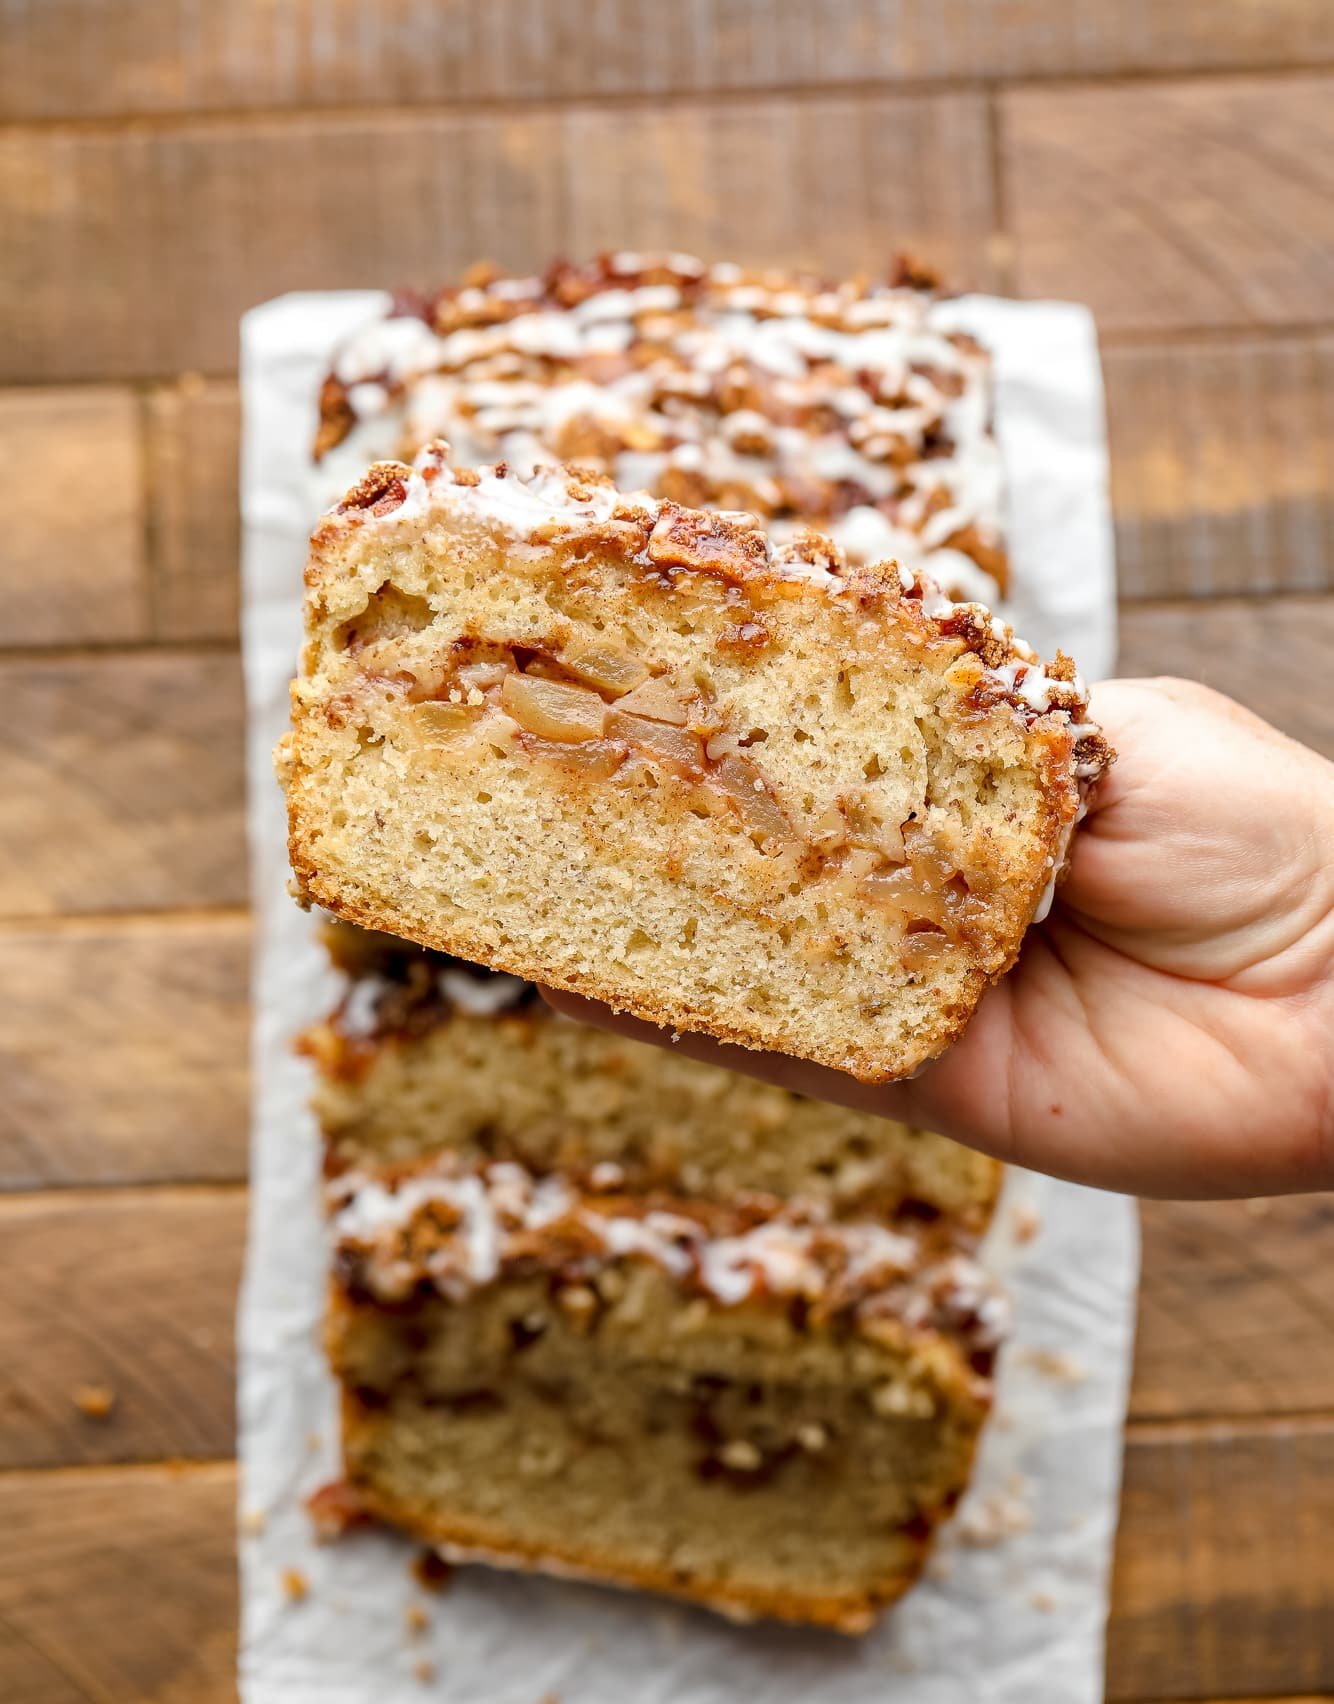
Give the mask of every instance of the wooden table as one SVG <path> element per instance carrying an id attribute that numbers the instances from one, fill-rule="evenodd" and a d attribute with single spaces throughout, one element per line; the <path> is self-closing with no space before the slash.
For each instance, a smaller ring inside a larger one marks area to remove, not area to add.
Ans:
<path id="1" fill-rule="evenodd" d="M 1334 753 L 1334 17 L 1326 0 L 623 0 L 484 0 L 462 3 L 9 0 L 0 31 L 0 952 L 0 1564 L 0 1697 L 14 1704 L 207 1704 L 234 1696 L 232 1314 L 245 1217 L 247 919 L 236 578 L 237 316 L 282 289 L 441 279 L 480 254 L 523 268 L 560 251 L 671 244 L 719 256 L 877 268 L 896 245 L 938 262 L 962 285 L 1090 301 L 1104 337 L 1122 598 L 1122 671 L 1192 673 L 1227 689 L 1302 739 Z M 1146 1207 L 1144 1287 L 1108 1664 L 1109 1696 L 1144 1701 L 1334 1695 L 1334 1202 Z M 115 1391 L 110 1418 L 85 1418 L 73 1400 L 81 1385 Z"/>

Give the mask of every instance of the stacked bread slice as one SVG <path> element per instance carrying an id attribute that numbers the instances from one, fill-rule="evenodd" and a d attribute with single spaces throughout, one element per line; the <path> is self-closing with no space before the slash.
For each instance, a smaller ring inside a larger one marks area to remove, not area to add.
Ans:
<path id="1" fill-rule="evenodd" d="M 452 1557 L 562 1572 L 679 1595 L 738 1617 L 765 1615 L 860 1631 L 919 1574 L 937 1526 L 966 1486 L 1006 1307 L 972 1252 L 993 1211 L 1000 1168 L 938 1136 L 834 1108 L 557 1017 L 527 983 L 341 924 L 327 934 L 347 987 L 337 1009 L 302 1041 L 316 1063 L 333 1244 L 327 1347 L 343 1392 L 344 1504 L 398 1526 Z"/>

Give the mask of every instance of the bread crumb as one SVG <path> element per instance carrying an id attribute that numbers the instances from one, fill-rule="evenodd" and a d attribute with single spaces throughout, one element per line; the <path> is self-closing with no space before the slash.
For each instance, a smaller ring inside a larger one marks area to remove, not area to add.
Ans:
<path id="1" fill-rule="evenodd" d="M 106 1386 L 86 1385 L 77 1387 L 72 1394 L 71 1399 L 74 1406 L 85 1418 L 101 1421 L 110 1417 L 116 1405 L 116 1396 L 113 1390 Z"/>
<path id="2" fill-rule="evenodd" d="M 953 1560 L 947 1555 L 937 1553 L 930 1558 L 925 1570 L 925 1574 L 928 1579 L 937 1583 L 945 1583 L 952 1577 L 954 1570 Z"/>
<path id="3" fill-rule="evenodd" d="M 436 1677 L 436 1666 L 432 1661 L 421 1659 L 414 1664 L 412 1672 L 416 1680 L 422 1684 L 430 1684 Z"/>
<path id="4" fill-rule="evenodd" d="M 1042 1613 L 1053 1613 L 1057 1608 L 1057 1601 L 1051 1593 L 1044 1590 L 1036 1590 L 1031 1594 L 1030 1603 L 1033 1608 Z"/>
<path id="5" fill-rule="evenodd" d="M 1015 1205 L 1011 1214 L 1012 1233 L 1016 1242 L 1022 1245 L 1029 1243 L 1038 1235 L 1042 1226 L 1041 1217 L 1031 1205 L 1021 1202 Z"/>
<path id="6" fill-rule="evenodd" d="M 1042 1348 L 1028 1347 L 1021 1350 L 1021 1357 L 1038 1372 L 1054 1381 L 1074 1385 L 1083 1384 L 1089 1377 L 1088 1369 L 1078 1358 L 1060 1351 Z"/>
<path id="7" fill-rule="evenodd" d="M 257 1538 L 263 1535 L 266 1528 L 266 1515 L 262 1510 L 244 1510 L 239 1517 L 239 1525 L 242 1535 L 248 1538 Z"/>
<path id="8" fill-rule="evenodd" d="M 956 1529 L 960 1541 L 973 1546 L 993 1546 L 1029 1530 L 1032 1525 L 1032 1513 L 1022 1496 L 1013 1491 L 1007 1490 L 969 1499 L 959 1517 Z"/>
<path id="9" fill-rule="evenodd" d="M 430 1619 L 425 1609 L 417 1604 L 409 1604 L 405 1611 L 405 1623 L 408 1633 L 412 1636 L 419 1636 L 426 1631 L 430 1624 Z"/>
<path id="10" fill-rule="evenodd" d="M 447 1589 L 455 1574 L 455 1567 L 435 1550 L 424 1549 L 415 1556 L 410 1567 L 411 1574 L 424 1590 L 439 1593 Z"/>
<path id="11" fill-rule="evenodd" d="M 335 1541 L 353 1528 L 372 1524 L 372 1516 L 359 1499 L 352 1487 L 342 1480 L 336 1480 L 318 1488 L 306 1499 L 306 1508 L 313 1526 L 317 1542 L 323 1544 Z"/>
<path id="12" fill-rule="evenodd" d="M 290 1567 L 282 1570 L 280 1577 L 283 1592 L 290 1603 L 298 1604 L 306 1600 L 309 1594 L 309 1583 L 306 1575 L 297 1568 Z"/>

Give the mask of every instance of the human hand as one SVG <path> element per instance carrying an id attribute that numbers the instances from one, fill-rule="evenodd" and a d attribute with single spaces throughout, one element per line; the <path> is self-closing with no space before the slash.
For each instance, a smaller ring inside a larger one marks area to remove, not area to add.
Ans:
<path id="1" fill-rule="evenodd" d="M 1074 838 L 1070 870 L 1047 921 L 1030 932 L 1016 968 L 986 995 L 960 1041 L 909 1081 L 877 1086 L 795 1059 L 682 1035 L 679 1050 L 812 1096 L 942 1132 L 1008 1161 L 1105 1188 L 1166 1197 L 1233 1196 L 1334 1187 L 1334 766 L 1217 693 L 1183 680 L 1106 682 L 1094 692 L 1093 711 L 1120 757 L 1091 796 L 1089 818 Z M 665 1031 L 572 996 L 548 993 L 556 1009 L 629 1035 L 672 1046 Z"/>

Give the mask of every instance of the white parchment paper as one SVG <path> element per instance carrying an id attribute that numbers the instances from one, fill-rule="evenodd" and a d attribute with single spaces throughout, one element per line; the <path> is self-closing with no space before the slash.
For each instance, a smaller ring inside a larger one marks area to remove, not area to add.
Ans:
<path id="1" fill-rule="evenodd" d="M 1102 1697 L 1102 1647 L 1138 1270 L 1136 1216 L 1129 1200 L 1012 1172 L 985 1258 L 1008 1279 L 1016 1304 L 1016 1338 L 1002 1358 L 997 1409 L 986 1432 L 974 1485 L 939 1547 L 928 1578 L 864 1639 L 765 1627 L 743 1628 L 650 1598 L 561 1581 L 464 1568 L 444 1594 L 425 1594 L 408 1573 L 413 1547 L 386 1534 L 354 1534 L 323 1548 L 313 1542 L 303 1498 L 337 1472 L 336 1398 L 318 1346 L 326 1269 L 317 1130 L 308 1109 L 309 1069 L 290 1049 L 295 1032 L 330 1006 L 336 990 L 309 918 L 288 897 L 284 814 L 270 755 L 287 722 L 287 686 L 299 650 L 301 577 L 315 497 L 308 462 L 317 391 L 333 344 L 384 303 L 379 292 L 291 295 L 256 309 L 243 320 L 244 653 L 249 716 L 250 829 L 257 934 L 254 967 L 254 1111 L 250 1239 L 240 1312 L 242 1691 L 246 1704 L 537 1704 L 549 1693 L 570 1704 L 1093 1704 Z M 1115 651 L 1114 594 L 1100 373 L 1091 320 L 1080 307 L 962 298 L 949 311 L 996 352 L 997 426 L 1007 468 L 1017 630 L 1047 654 L 1062 644 L 1092 679 L 1110 672 Z M 426 1627 L 409 1627 L 409 1606 L 426 1610 Z M 308 1589 L 294 1602 L 294 1574 Z"/>

